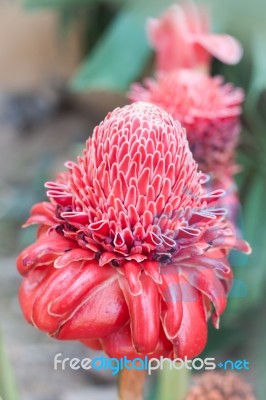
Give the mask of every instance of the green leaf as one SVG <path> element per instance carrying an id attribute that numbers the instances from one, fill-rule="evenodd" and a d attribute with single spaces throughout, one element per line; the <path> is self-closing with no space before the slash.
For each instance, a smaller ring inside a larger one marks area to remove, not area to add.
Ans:
<path id="1" fill-rule="evenodd" d="M 264 30 L 265 26 L 265 18 L 266 4 L 264 0 L 258 0 L 254 1 L 246 0 L 226 0 L 220 1 L 206 0 L 202 0 L 201 3 L 209 3 L 213 18 L 215 31 L 218 32 L 235 33 L 240 40 L 244 42 L 248 42 L 250 37 L 253 36 L 254 32 L 258 29 Z"/>
<path id="2" fill-rule="evenodd" d="M 232 293 L 228 308 L 232 313 L 239 314 L 239 311 L 252 307 L 260 302 L 263 297 L 265 292 L 266 276 L 266 223 L 265 204 L 266 182 L 264 175 L 256 173 L 246 187 L 247 192 L 244 199 L 243 206 L 243 219 L 242 223 L 244 232 L 243 236 L 248 240 L 252 248 L 252 254 L 244 258 L 244 263 L 239 263 L 239 258 L 231 259 L 232 264 L 234 267 L 234 275 L 236 283 L 235 292 Z"/>
<path id="3" fill-rule="evenodd" d="M 18 400 L 19 398 L 18 392 L 16 387 L 14 378 L 10 364 L 6 354 L 1 336 L 0 337 L 0 399 L 3 398 L 3 400 Z"/>
<path id="4" fill-rule="evenodd" d="M 80 91 L 91 89 L 101 89 L 119 91 L 123 91 L 127 90 L 130 83 L 140 75 L 151 53 L 151 50 L 148 45 L 146 34 L 146 21 L 148 16 L 156 14 L 161 11 L 164 7 L 172 2 L 171 0 L 156 1 L 147 0 L 146 3 L 138 1 L 131 3 L 131 6 L 124 7 L 114 20 L 105 33 L 96 45 L 72 80 L 70 86 L 74 90 Z"/>
<path id="5" fill-rule="evenodd" d="M 210 0 L 209 1 L 213 16 L 214 28 L 216 32 L 225 32 L 236 36 L 242 44 L 244 52 L 243 60 L 237 66 L 230 66 L 219 63 L 219 67 L 215 61 L 215 72 L 221 73 L 227 80 L 239 85 L 245 89 L 248 95 L 247 102 L 255 104 L 260 94 L 266 87 L 265 65 L 266 61 L 265 43 L 266 41 L 265 22 L 266 4 L 264 0 L 257 0 L 253 2 L 249 0 L 236 0 L 234 1 L 228 0 L 214 2 Z"/>
<path id="6" fill-rule="evenodd" d="M 104 2 L 101 0 L 24 0 L 23 5 L 25 8 L 32 9 L 46 8 L 61 9 L 71 7 L 72 9 L 86 6 L 90 6 L 93 3 L 97 3 Z M 123 3 L 123 0 L 105 0 L 106 3 L 112 3 L 116 4 Z"/>
<path id="7" fill-rule="evenodd" d="M 70 6 L 73 6 L 73 0 L 24 0 L 23 5 L 26 8 L 32 9 L 45 8 L 53 8 L 58 9 Z M 75 5 L 76 7 L 81 6 L 87 5 L 87 4 L 92 1 L 88 0 L 75 0 Z"/>
<path id="8" fill-rule="evenodd" d="M 265 367 L 266 351 L 265 340 L 266 318 L 266 310 L 265 306 L 253 311 L 253 315 L 248 316 L 249 326 L 247 327 L 248 333 L 248 337 L 245 343 L 245 356 L 250 362 L 253 378 L 254 376 L 257 400 L 265 400 L 266 385 L 265 376 Z"/>
<path id="9" fill-rule="evenodd" d="M 230 325 L 226 323 L 226 314 L 229 312 L 226 310 L 225 314 L 221 318 L 220 325 L 220 329 L 215 329 L 210 322 L 209 324 L 208 333 L 208 341 L 203 353 L 199 356 L 204 359 L 206 357 L 214 357 L 217 352 L 224 353 L 231 350 L 235 348 L 239 345 L 243 345 L 248 338 L 248 332 L 240 328 L 243 326 L 243 320 L 233 321 Z"/>
<path id="10" fill-rule="evenodd" d="M 266 222 L 265 203 L 266 181 L 264 176 L 257 174 L 254 178 L 244 205 L 244 223 L 245 221 L 247 239 L 251 244 L 253 251 L 249 259 L 250 268 L 247 271 L 247 278 L 249 283 L 250 291 L 249 297 L 256 299 L 261 297 L 265 292 L 264 287 L 266 280 L 266 249 L 265 245 L 266 241 Z"/>
<path id="11" fill-rule="evenodd" d="M 265 30 L 261 32 L 257 31 L 253 34 L 252 43 L 252 49 L 251 58 L 253 66 L 253 77 L 250 89 L 247 94 L 247 107 L 250 107 L 252 109 L 257 108 L 260 94 L 266 89 L 266 76 L 265 72 L 266 58 L 265 46 L 266 38 L 266 34 Z"/>
<path id="12" fill-rule="evenodd" d="M 100 44 L 90 53 L 88 58 L 82 66 L 80 70 L 71 82 L 71 88 L 75 90 L 96 89 L 105 89 L 122 91 L 126 90 L 132 79 L 136 77 L 147 60 L 149 55 L 149 50 L 148 45 L 144 39 L 144 19 L 131 12 L 126 11 L 121 13 L 115 20 L 111 27 L 100 41 Z"/>

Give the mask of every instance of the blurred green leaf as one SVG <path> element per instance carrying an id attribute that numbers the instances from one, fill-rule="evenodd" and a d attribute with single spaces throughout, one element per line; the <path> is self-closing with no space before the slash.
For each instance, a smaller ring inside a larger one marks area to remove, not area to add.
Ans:
<path id="1" fill-rule="evenodd" d="M 123 91 L 127 90 L 130 83 L 140 75 L 151 53 L 147 40 L 146 33 L 146 20 L 149 15 L 153 15 L 158 13 L 167 5 L 171 4 L 173 0 L 153 1 L 149 0 L 144 3 L 139 0 L 124 8 L 122 10 L 98 42 L 81 67 L 72 80 L 71 85 L 71 89 L 76 90 L 101 89 L 119 91 Z"/>
<path id="2" fill-rule="evenodd" d="M 3 400 L 18 400 L 19 398 L 18 392 L 16 387 L 14 378 L 10 364 L 5 351 L 1 335 L 0 338 L 0 399 L 2 396 Z"/>
<path id="3" fill-rule="evenodd" d="M 90 53 L 87 60 L 82 66 L 80 70 L 71 82 L 71 88 L 75 90 L 98 89 L 117 90 L 122 91 L 126 90 L 133 78 L 137 77 L 148 58 L 149 54 L 148 45 L 144 39 L 144 19 L 129 11 L 124 11 L 115 20 L 111 27 L 106 33 L 94 50 Z"/>
<path id="4" fill-rule="evenodd" d="M 93 1 L 89 0 L 75 0 L 73 3 L 73 0 L 24 0 L 23 4 L 24 6 L 25 7 L 30 9 L 47 8 L 61 9 L 65 7 L 73 6 L 73 4 L 77 7 L 87 5 Z M 93 0 L 96 1 L 98 0 Z"/>
<path id="5" fill-rule="evenodd" d="M 24 0 L 23 4 L 25 8 L 33 9 L 44 8 L 48 8 L 61 9 L 69 7 L 76 8 L 83 6 L 92 5 L 92 3 L 112 3 L 117 4 L 125 2 L 126 0 L 93 0 Z"/>
<path id="6" fill-rule="evenodd" d="M 213 357 L 215 354 L 215 352 L 225 353 L 225 352 L 235 348 L 239 345 L 241 346 L 248 338 L 248 332 L 240 329 L 243 325 L 243 317 L 237 321 L 231 321 L 231 326 L 225 323 L 226 314 L 228 313 L 227 309 L 225 313 L 221 318 L 220 329 L 215 329 L 211 323 L 209 323 L 208 334 L 208 341 L 206 347 L 201 355 L 202 358 L 207 357 Z"/>
<path id="7" fill-rule="evenodd" d="M 233 34 L 234 33 L 241 41 L 248 42 L 250 38 L 251 34 L 253 34 L 256 29 L 264 29 L 265 25 L 265 18 L 266 4 L 264 0 L 257 0 L 253 1 L 247 0 L 225 0 L 221 1 L 203 0 L 199 3 L 208 3 L 212 12 L 214 29 L 217 32 L 225 32 Z"/>
<path id="8" fill-rule="evenodd" d="M 266 184 L 266 180 L 264 176 L 258 173 L 254 177 L 243 205 L 245 230 L 247 240 L 250 242 L 253 251 L 249 258 L 249 267 L 242 271 L 242 274 L 245 274 L 248 284 L 249 290 L 248 296 L 249 302 L 259 301 L 265 293 L 266 271 L 266 221 L 265 204 Z"/>
<path id="9" fill-rule="evenodd" d="M 261 92 L 266 89 L 266 75 L 265 73 L 266 57 L 265 45 L 266 41 L 266 32 L 264 28 L 264 31 L 258 32 L 257 30 L 253 36 L 252 47 L 252 52 L 251 56 L 253 64 L 253 77 L 252 84 L 250 90 L 248 94 L 248 101 L 252 107 L 257 107 L 258 103 L 258 99 Z"/>
<path id="10" fill-rule="evenodd" d="M 252 248 L 252 254 L 248 256 L 233 252 L 230 258 L 231 265 L 233 265 L 235 285 L 230 295 L 227 312 L 223 318 L 225 323 L 231 323 L 232 319 L 240 317 L 243 312 L 259 304 L 264 297 L 266 280 L 266 222 L 265 205 L 266 179 L 258 170 L 249 177 L 248 170 L 245 175 L 246 180 L 242 181 L 240 190 L 243 194 L 242 200 L 243 202 L 243 213 L 241 222 L 243 235 L 250 244 Z"/>
<path id="11" fill-rule="evenodd" d="M 249 0 L 228 0 L 214 2 L 211 0 L 207 0 L 212 11 L 214 26 L 216 32 L 225 32 L 236 36 L 243 46 L 244 52 L 243 60 L 236 66 L 226 65 L 216 62 L 214 63 L 215 71 L 220 73 L 229 81 L 244 88 L 247 93 L 247 99 L 248 103 L 253 102 L 254 106 L 262 90 L 266 89 L 266 77 L 265 73 L 266 57 L 265 45 L 266 39 L 265 21 L 266 9 L 266 4 L 264 0 L 256 0 L 254 3 Z"/>
<path id="12" fill-rule="evenodd" d="M 245 344 L 247 349 L 246 353 L 246 357 L 250 362 L 252 371 L 255 379 L 257 400 L 265 400 L 266 387 L 265 374 L 266 345 L 265 342 L 266 318 L 266 310 L 265 306 L 261 305 L 252 316 L 248 318 L 249 324 L 248 331 L 249 329 L 249 336 Z"/>

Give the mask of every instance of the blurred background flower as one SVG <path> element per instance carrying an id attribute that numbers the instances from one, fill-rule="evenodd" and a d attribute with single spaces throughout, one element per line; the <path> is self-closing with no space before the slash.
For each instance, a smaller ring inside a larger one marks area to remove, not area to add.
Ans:
<path id="1" fill-rule="evenodd" d="M 0 0 L 0 145 L 0 204 L 1 264 L 0 297 L 1 327 L 7 355 L 11 361 L 21 400 L 65 400 L 89 398 L 98 399 L 115 398 L 115 389 L 112 385 L 96 387 L 95 382 L 110 382 L 110 376 L 98 374 L 94 376 L 70 371 L 52 371 L 52 358 L 59 350 L 69 356 L 84 355 L 84 349 L 72 344 L 61 345 L 30 329 L 23 321 L 18 308 L 16 295 L 19 282 L 15 269 L 15 257 L 18 251 L 33 241 L 34 229 L 21 232 L 20 226 L 24 221 L 32 204 L 45 198 L 43 182 L 52 178 L 65 158 L 73 159 L 97 122 L 111 109 L 127 102 L 124 95 L 132 82 L 154 74 L 154 56 L 148 42 L 145 25 L 148 17 L 158 18 L 172 2 L 167 0 L 104 0 L 32 0 L 16 1 Z M 209 3 L 212 11 L 213 32 L 233 34 L 243 45 L 245 55 L 239 64 L 226 66 L 216 59 L 211 66 L 212 75 L 223 75 L 226 81 L 245 89 L 246 97 L 242 119 L 243 127 L 236 161 L 243 165 L 243 171 L 236 175 L 242 207 L 238 217 L 238 223 L 253 248 L 253 253 L 248 259 L 242 255 L 232 254 L 231 261 L 234 267 L 235 281 L 220 331 L 211 330 L 209 343 L 204 354 L 222 359 L 232 358 L 249 359 L 252 370 L 245 372 L 245 379 L 253 382 L 258 400 L 265 400 L 266 315 L 265 298 L 266 268 L 266 215 L 265 211 L 266 171 L 265 153 L 266 149 L 266 80 L 265 76 L 266 56 L 265 48 L 266 38 L 265 20 L 266 10 L 265 0 L 224 0 Z"/>
<path id="2" fill-rule="evenodd" d="M 239 201 L 236 186 L 234 182 L 234 175 L 240 167 L 236 166 L 235 151 L 239 143 L 240 129 L 240 115 L 242 111 L 242 103 L 244 99 L 244 94 L 242 90 L 234 87 L 229 83 L 225 84 L 221 76 L 211 77 L 197 70 L 181 69 L 168 72 L 159 72 L 155 78 L 145 78 L 143 84 L 133 83 L 128 97 L 133 101 L 145 101 L 159 106 L 169 113 L 185 127 L 191 151 L 201 170 L 210 176 L 210 186 L 212 190 L 224 189 L 227 194 L 220 199 L 219 206 L 227 208 L 229 220 L 235 222 L 239 208 Z"/>
<path id="3" fill-rule="evenodd" d="M 252 386 L 245 381 L 245 379 L 238 374 L 234 372 L 228 372 L 224 373 L 218 372 L 208 372 L 201 374 L 194 379 L 192 386 L 187 395 L 185 400 L 256 400 L 253 390 Z"/>
<path id="4" fill-rule="evenodd" d="M 212 56 L 227 64 L 235 64 L 239 62 L 242 56 L 242 49 L 240 44 L 236 39 L 229 35 L 221 34 L 213 34 L 211 31 L 210 16 L 206 6 L 198 6 L 190 0 L 185 2 L 183 1 L 181 5 L 175 4 L 168 8 L 159 19 L 152 18 L 148 18 L 147 29 L 150 43 L 156 54 L 156 69 L 160 72 L 169 72 L 177 69 L 184 68 L 190 69 L 194 68 L 209 71 L 211 63 Z"/>

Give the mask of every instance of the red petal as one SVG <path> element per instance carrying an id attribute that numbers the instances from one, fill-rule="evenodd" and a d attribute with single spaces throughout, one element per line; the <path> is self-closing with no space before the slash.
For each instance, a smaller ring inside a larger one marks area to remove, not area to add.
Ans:
<path id="1" fill-rule="evenodd" d="M 102 339 L 101 340 L 102 345 L 105 352 L 111 357 L 115 357 L 119 359 L 126 356 L 128 360 L 132 360 L 136 358 L 144 359 L 147 355 L 146 353 L 141 354 L 136 351 L 132 343 L 130 326 L 128 323 L 127 325 L 107 336 Z M 160 358 L 160 356 L 169 357 L 172 349 L 173 348 L 171 342 L 168 341 L 163 333 L 161 329 L 159 340 L 157 344 L 156 348 L 154 352 L 148 355 L 148 359 L 149 358 Z"/>
<path id="2" fill-rule="evenodd" d="M 138 187 L 139 193 L 146 196 L 148 189 L 150 177 L 150 170 L 149 168 L 145 168 L 142 172 L 139 178 L 138 179 Z"/>
<path id="3" fill-rule="evenodd" d="M 31 269 L 34 267 L 40 266 L 45 264 L 49 264 L 56 259 L 58 255 L 68 251 L 73 248 L 77 247 L 77 244 L 71 240 L 67 239 L 61 235 L 57 234 L 54 230 L 51 233 L 40 236 L 36 242 L 28 247 L 23 251 L 21 253 L 17 259 L 17 266 L 18 270 L 22 275 L 27 273 Z"/>
<path id="4" fill-rule="evenodd" d="M 65 253 L 61 256 L 57 258 L 54 264 L 55 268 L 62 268 L 66 266 L 73 261 L 78 261 L 93 260 L 95 257 L 95 253 L 85 249 L 77 248 L 79 249 L 73 249 Z"/>
<path id="5" fill-rule="evenodd" d="M 168 267 L 164 268 L 161 268 L 162 285 L 158 286 L 160 292 L 164 301 L 162 304 L 162 321 L 164 330 L 167 337 L 171 339 L 177 336 L 182 320 L 183 316 L 182 301 L 182 297 L 181 290 L 179 282 L 179 275 L 176 269 Z"/>
<path id="6" fill-rule="evenodd" d="M 215 202 L 223 196 L 225 196 L 226 193 L 225 192 L 223 189 L 218 189 L 211 192 L 204 194 L 201 198 L 207 202 L 209 204 L 213 202 Z"/>
<path id="7" fill-rule="evenodd" d="M 129 317 L 126 302 L 119 286 L 117 280 L 113 281 L 108 280 L 102 285 L 97 287 L 95 291 L 82 301 L 78 310 L 76 310 L 72 318 L 63 325 L 56 336 L 59 339 L 64 339 L 68 340 L 79 339 L 96 338 L 103 337 L 117 330 L 127 322 Z"/>
<path id="8" fill-rule="evenodd" d="M 63 206 L 66 206 L 71 205 L 72 201 L 72 194 L 70 194 L 70 193 L 57 190 L 50 190 L 48 191 L 47 192 L 47 196 L 53 200 L 57 203 Z"/>
<path id="9" fill-rule="evenodd" d="M 139 220 L 139 216 L 137 212 L 135 207 L 131 204 L 128 207 L 128 215 L 131 226 L 132 227 L 134 227 Z"/>
<path id="10" fill-rule="evenodd" d="M 131 321 L 132 339 L 137 352 L 140 353 L 150 353 L 154 351 L 158 342 L 159 336 L 159 315 L 160 311 L 159 306 L 159 296 L 156 284 L 154 282 L 151 278 L 143 274 L 140 278 L 142 286 L 142 293 L 137 296 L 132 296 L 127 280 L 124 278 L 120 278 L 119 281 L 127 302 L 129 310 Z"/>
<path id="11" fill-rule="evenodd" d="M 53 271 L 53 269 L 48 267 L 41 267 L 33 270 L 24 278 L 19 289 L 19 302 L 26 320 L 30 323 L 32 323 L 32 309 L 37 295 L 40 288 L 45 282 L 49 277 Z"/>
<path id="12" fill-rule="evenodd" d="M 90 348 L 94 350 L 103 350 L 102 345 L 100 341 L 96 339 L 83 339 L 82 341 L 81 339 L 81 343 Z"/>
<path id="13" fill-rule="evenodd" d="M 223 271 L 221 272 L 225 274 L 230 274 L 231 269 L 223 254 L 215 256 L 215 251 L 210 251 L 207 253 L 209 257 L 205 256 L 197 256 L 193 257 L 193 264 L 206 267 L 209 267 L 219 271 Z"/>
<path id="14" fill-rule="evenodd" d="M 111 252 L 104 252 L 101 256 L 99 261 L 99 265 L 102 266 L 106 265 L 107 264 L 114 259 L 117 258 L 115 254 Z"/>
<path id="15" fill-rule="evenodd" d="M 52 272 L 47 280 L 46 280 L 40 285 L 36 294 L 35 300 L 32 306 L 32 312 L 31 317 L 33 324 L 43 331 L 53 334 L 57 330 L 59 326 L 62 321 L 62 315 L 54 315 L 50 313 L 50 304 L 58 299 L 69 287 L 75 280 L 76 276 L 78 276 L 80 269 L 77 263 L 71 263 L 67 268 L 61 269 L 55 269 L 51 267 Z M 69 313 L 73 310 L 69 309 Z"/>
<path id="16" fill-rule="evenodd" d="M 139 355 L 134 348 L 132 342 L 131 337 L 130 328 L 129 324 L 124 327 L 105 337 L 101 341 L 102 345 L 105 352 L 111 357 L 122 358 L 126 355 L 128 359 L 133 359 L 140 356 Z"/>
<path id="17" fill-rule="evenodd" d="M 31 211 L 31 215 L 30 217 L 22 227 L 26 227 L 30 225 L 35 224 L 53 225 L 56 221 L 55 212 L 56 208 L 54 204 L 47 202 L 40 202 L 42 203 L 38 203 L 32 207 Z"/>
<path id="18" fill-rule="evenodd" d="M 79 228 L 89 223 L 89 217 L 87 213 L 83 212 L 64 212 L 61 214 L 62 218 L 63 218 L 72 225 L 78 228 Z"/>
<path id="19" fill-rule="evenodd" d="M 207 338 L 207 325 L 203 302 L 201 293 L 193 287 L 180 275 L 180 285 L 182 294 L 183 316 L 181 327 L 176 338 L 173 342 L 175 346 L 175 356 L 181 358 L 187 357 L 192 358 L 196 356 L 202 352 L 206 344 Z"/>
<path id="20" fill-rule="evenodd" d="M 215 327 L 218 328 L 219 324 L 219 316 L 225 311 L 227 301 L 226 296 L 225 290 L 223 285 L 212 269 L 198 267 L 196 268 L 187 268 L 182 270 L 186 272 L 186 277 L 189 282 L 197 289 L 203 293 L 207 295 L 214 305 L 216 310 L 216 314 L 214 316 Z"/>
<path id="21" fill-rule="evenodd" d="M 130 261 L 128 262 L 127 262 L 123 265 L 122 270 L 128 282 L 130 292 L 133 296 L 137 296 L 141 294 L 142 290 L 142 286 L 140 282 L 141 268 L 137 262 L 135 261 Z"/>
<path id="22" fill-rule="evenodd" d="M 90 261 L 85 264 L 69 283 L 68 287 L 58 296 L 52 295 L 49 301 L 49 307 L 48 312 L 52 315 L 58 316 L 62 316 L 65 314 L 69 315 L 77 307 L 83 302 L 85 294 L 87 298 L 89 292 L 94 289 L 99 285 L 112 278 L 116 275 L 118 275 L 112 267 L 101 268 L 96 261 Z"/>
<path id="23" fill-rule="evenodd" d="M 146 210 L 143 215 L 143 226 L 145 230 L 148 229 L 149 226 L 152 225 L 154 217 L 152 213 L 151 212 Z"/>
<path id="24" fill-rule="evenodd" d="M 160 272 L 159 263 L 156 261 L 146 261 L 142 263 L 143 268 L 146 274 L 152 278 L 157 284 L 161 284 L 162 282 L 162 278 Z"/>
<path id="25" fill-rule="evenodd" d="M 245 241 L 239 238 L 238 238 L 231 236 L 222 236 L 215 239 L 214 239 L 212 243 L 214 247 L 220 247 L 226 249 L 226 248 L 233 249 L 249 254 L 251 253 L 251 248 L 249 244 Z"/>

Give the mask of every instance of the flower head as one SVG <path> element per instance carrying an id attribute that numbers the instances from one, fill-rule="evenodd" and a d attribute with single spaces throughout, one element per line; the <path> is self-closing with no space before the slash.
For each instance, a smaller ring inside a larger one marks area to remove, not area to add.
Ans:
<path id="1" fill-rule="evenodd" d="M 229 251 L 232 247 L 249 253 L 249 246 L 243 241 L 235 238 L 234 231 L 224 217 L 224 211 L 213 206 L 223 191 L 207 193 L 204 186 L 205 176 L 199 172 L 190 152 L 184 130 L 179 123 L 158 107 L 140 102 L 109 113 L 103 122 L 95 128 L 92 138 L 88 139 L 83 155 L 74 162 L 67 162 L 68 171 L 60 175 L 56 181 L 47 183 L 49 201 L 35 205 L 27 224 L 38 223 L 39 228 L 37 241 L 21 253 L 17 262 L 19 271 L 24 277 L 20 292 L 20 302 L 26 319 L 42 330 L 59 339 L 77 339 L 92 347 L 101 348 L 113 357 L 136 357 L 145 355 L 191 357 L 201 352 L 205 345 L 207 334 L 207 318 L 213 313 L 213 322 L 217 327 L 220 314 L 224 311 L 232 274 L 226 258 Z M 216 312 L 211 311 L 213 302 Z"/>
<path id="2" fill-rule="evenodd" d="M 203 68 L 208 70 L 213 56 L 225 63 L 232 64 L 238 63 L 242 56 L 242 48 L 238 41 L 229 35 L 221 35 L 209 33 L 209 16 L 206 10 L 200 9 L 191 1 L 187 1 L 183 6 L 173 5 L 164 13 L 160 19 L 156 19 L 150 18 L 148 22 L 148 34 L 150 43 L 156 53 L 157 71 L 169 71 L 181 68 Z"/>
<path id="3" fill-rule="evenodd" d="M 201 170 L 215 175 L 224 174 L 226 171 L 235 169 L 234 162 L 234 153 L 239 140 L 241 107 L 244 97 L 243 91 L 239 88 L 235 88 L 230 84 L 225 84 L 220 76 L 212 77 L 204 75 L 199 72 L 182 69 L 171 73 L 159 74 L 157 79 L 146 79 L 143 86 L 137 83 L 133 85 L 129 96 L 132 101 L 144 101 L 152 103 L 161 107 L 169 113 L 185 127 L 191 151 Z"/>
<path id="4" fill-rule="evenodd" d="M 252 386 L 247 382 L 240 375 L 235 372 L 228 371 L 224 372 L 217 372 L 213 371 L 211 372 L 207 372 L 197 375 L 193 380 L 193 384 L 186 397 L 185 400 L 199 400 L 197 399 L 212 400 L 216 399 L 223 400 L 234 400 L 238 399 L 245 400 L 256 400 Z"/>

